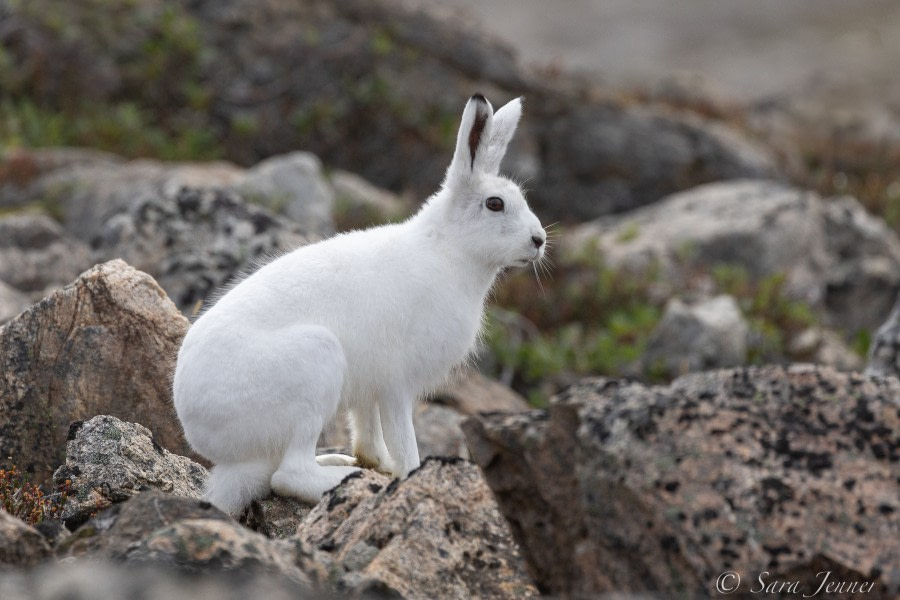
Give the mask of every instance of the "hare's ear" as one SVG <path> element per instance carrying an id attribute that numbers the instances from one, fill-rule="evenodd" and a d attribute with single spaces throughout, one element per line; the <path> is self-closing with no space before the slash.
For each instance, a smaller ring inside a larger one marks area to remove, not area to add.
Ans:
<path id="1" fill-rule="evenodd" d="M 446 182 L 456 181 L 461 183 L 466 181 L 481 169 L 481 162 L 488 149 L 488 143 L 491 136 L 493 113 L 493 107 L 482 94 L 475 94 L 468 101 L 465 108 L 457 138 L 457 142 L 454 156 L 447 173 Z"/>
<path id="2" fill-rule="evenodd" d="M 479 159 L 481 169 L 486 172 L 495 175 L 499 173 L 499 168 L 508 146 L 515 132 L 522 113 L 522 97 L 511 101 L 499 109 L 494 116 L 491 132 L 486 150 Z"/>

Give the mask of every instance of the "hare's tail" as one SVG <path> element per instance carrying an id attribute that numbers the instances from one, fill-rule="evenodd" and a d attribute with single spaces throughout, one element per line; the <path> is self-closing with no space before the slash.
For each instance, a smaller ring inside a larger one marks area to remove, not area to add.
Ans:
<path id="1" fill-rule="evenodd" d="M 250 462 L 218 464 L 211 471 L 205 490 L 204 497 L 213 505 L 230 514 L 234 515 L 248 505 L 252 500 L 264 497 L 269 494 L 271 477 L 276 468 L 268 462 L 262 461 L 250 461 Z"/>

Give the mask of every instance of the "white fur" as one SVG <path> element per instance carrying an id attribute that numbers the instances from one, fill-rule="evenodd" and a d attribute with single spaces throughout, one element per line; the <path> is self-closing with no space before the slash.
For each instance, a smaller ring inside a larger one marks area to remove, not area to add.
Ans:
<path id="1" fill-rule="evenodd" d="M 471 352 L 481 328 L 485 298 L 501 268 L 526 265 L 543 257 L 545 235 L 517 185 L 496 173 L 522 112 L 519 98 L 494 113 L 489 103 L 477 94 L 466 104 L 453 160 L 440 191 L 429 199 L 415 216 L 402 223 L 348 233 L 300 248 L 269 263 L 231 289 L 190 327 L 179 352 L 174 380 L 174 402 L 187 439 L 198 453 L 215 463 L 207 489 L 208 500 L 231 514 L 271 491 L 314 502 L 363 463 L 402 477 L 420 465 L 411 415 L 417 398 L 439 385 Z M 350 413 L 354 456 L 330 455 L 315 459 L 315 447 L 320 431 L 341 407 Z M 504 211 L 487 210 L 485 200 L 494 196 L 504 199 Z M 481 136 L 471 135 L 479 120 L 485 124 Z"/>

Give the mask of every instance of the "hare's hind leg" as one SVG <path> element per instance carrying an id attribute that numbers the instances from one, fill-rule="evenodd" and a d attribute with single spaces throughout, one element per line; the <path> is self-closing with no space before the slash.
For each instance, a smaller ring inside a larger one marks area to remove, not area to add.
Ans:
<path id="1" fill-rule="evenodd" d="M 270 485 L 270 479 L 275 468 L 270 462 L 259 460 L 236 463 L 223 463 L 215 465 L 212 469 L 205 488 L 204 497 L 213 505 L 230 514 L 234 515 L 238 513 L 254 499 L 264 497 L 269 493 Z"/>
<path id="2" fill-rule="evenodd" d="M 297 373 L 297 387 L 295 391 L 299 396 L 291 405 L 291 409 L 286 416 L 293 424 L 293 434 L 270 481 L 272 490 L 278 494 L 295 497 L 315 504 L 324 493 L 338 484 L 348 475 L 360 469 L 348 466 L 324 466 L 318 463 L 315 456 L 316 441 L 325 425 L 337 411 L 346 370 L 346 361 L 339 341 L 328 329 L 317 326 L 301 326 L 291 332 L 289 350 L 300 363 Z"/>

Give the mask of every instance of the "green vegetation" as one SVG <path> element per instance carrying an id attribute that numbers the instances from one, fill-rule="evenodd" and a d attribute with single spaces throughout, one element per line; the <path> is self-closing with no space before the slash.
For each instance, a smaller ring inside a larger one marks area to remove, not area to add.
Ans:
<path id="1" fill-rule="evenodd" d="M 59 56 L 27 53 L 25 49 L 11 46 L 0 49 L 0 87 L 5 91 L 0 106 L 0 148 L 64 146 L 86 146 L 110 151 L 128 157 L 146 156 L 175 160 L 217 159 L 222 155 L 216 134 L 209 129 L 207 111 L 210 100 L 202 79 L 205 67 L 211 58 L 203 47 L 199 24 L 175 4 L 139 5 L 131 0 L 74 0 L 49 6 L 42 2 L 16 2 L 10 8 L 39 25 L 45 33 L 62 41 L 55 52 L 69 51 L 65 61 Z M 80 73 L 79 62 L 109 60 L 115 63 L 110 81 L 94 81 Z M 64 69 L 51 65 L 64 64 Z"/>
<path id="2" fill-rule="evenodd" d="M 512 386 L 538 404 L 546 402 L 548 394 L 576 378 L 589 375 L 628 376 L 651 382 L 659 381 L 664 377 L 658 366 L 641 364 L 640 360 L 652 332 L 662 315 L 667 294 L 662 297 L 653 290 L 662 282 L 658 266 L 637 273 L 613 269 L 586 251 L 579 257 L 567 259 L 553 275 L 553 279 L 540 286 L 533 273 L 523 272 L 514 275 L 500 285 L 495 295 L 495 305 L 488 313 L 485 343 L 495 361 L 494 374 L 512 381 Z M 712 280 L 715 293 L 728 293 L 736 298 L 751 329 L 748 363 L 759 364 L 790 359 L 788 344 L 794 335 L 816 324 L 815 314 L 807 304 L 789 297 L 785 289 L 786 277 L 780 273 L 753 279 L 742 266 L 718 265 L 707 271 L 694 273 L 687 281 Z M 685 288 L 673 290 L 674 295 L 691 293 L 687 283 Z"/>
<path id="3" fill-rule="evenodd" d="M 221 153 L 214 136 L 201 126 L 187 126 L 171 132 L 155 123 L 149 113 L 136 104 L 125 102 L 110 106 L 87 106 L 79 111 L 72 112 L 37 106 L 29 100 L 2 100 L 0 104 L 0 147 L 10 148 L 21 147 L 83 146 L 109 150 L 127 157 L 152 156 L 167 160 L 209 160 L 219 158 Z"/>

